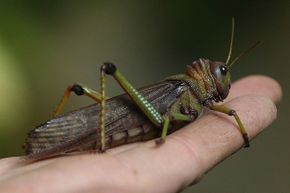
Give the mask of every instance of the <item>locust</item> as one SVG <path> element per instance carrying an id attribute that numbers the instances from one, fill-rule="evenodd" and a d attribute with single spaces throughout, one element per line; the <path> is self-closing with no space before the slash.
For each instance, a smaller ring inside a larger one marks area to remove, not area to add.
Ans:
<path id="1" fill-rule="evenodd" d="M 24 144 L 24 148 L 28 159 L 38 160 L 60 155 L 65 155 L 74 152 L 82 152 L 89 151 L 104 152 L 108 149 L 118 146 L 131 143 L 155 139 L 157 145 L 163 144 L 166 140 L 166 136 L 181 128 L 185 125 L 196 120 L 201 115 L 204 108 L 226 114 L 234 117 L 243 138 L 245 147 L 249 147 L 249 138 L 246 130 L 236 111 L 223 105 L 216 104 L 223 101 L 228 96 L 231 85 L 231 79 L 230 70 L 233 64 L 239 59 L 241 55 L 230 62 L 234 36 L 234 18 L 232 21 L 232 29 L 229 53 L 226 62 L 213 61 L 208 59 L 201 58 L 186 66 L 185 73 L 171 76 L 159 82 L 136 90 L 122 74 L 114 63 L 106 62 L 101 66 L 100 71 L 101 92 L 98 92 L 88 87 L 81 84 L 74 84 L 68 87 L 65 92 L 51 119 L 29 131 Z M 88 96 L 97 103 L 60 115 L 60 113 L 69 98 L 72 92 L 79 96 Z M 111 98 L 107 98 L 106 93 L 106 78 L 108 75 L 112 76 L 126 93 Z"/>

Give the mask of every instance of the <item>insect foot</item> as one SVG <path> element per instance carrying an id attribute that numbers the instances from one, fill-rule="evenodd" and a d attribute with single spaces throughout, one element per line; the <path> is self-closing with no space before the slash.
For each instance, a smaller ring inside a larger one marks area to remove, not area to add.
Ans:
<path id="1" fill-rule="evenodd" d="M 159 138 L 155 140 L 155 144 L 158 146 L 162 145 L 165 141 L 164 139 L 160 138 Z"/>

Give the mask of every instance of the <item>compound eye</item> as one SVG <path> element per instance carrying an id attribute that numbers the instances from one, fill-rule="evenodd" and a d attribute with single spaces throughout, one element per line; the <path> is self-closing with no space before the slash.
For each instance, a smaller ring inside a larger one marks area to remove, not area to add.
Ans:
<path id="1" fill-rule="evenodd" d="M 220 71 L 223 76 L 227 76 L 226 75 L 228 71 L 228 70 L 227 66 L 223 65 L 220 66 Z"/>

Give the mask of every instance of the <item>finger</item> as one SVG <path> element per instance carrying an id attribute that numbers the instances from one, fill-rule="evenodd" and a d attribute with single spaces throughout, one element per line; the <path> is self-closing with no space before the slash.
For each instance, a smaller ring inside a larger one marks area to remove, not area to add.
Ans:
<path id="1" fill-rule="evenodd" d="M 196 122 L 188 126 L 187 129 L 183 129 L 175 135 L 168 138 L 167 143 L 162 148 L 167 148 L 164 153 L 155 151 L 156 155 L 147 156 L 155 159 L 154 160 L 146 161 L 145 166 L 156 161 L 156 167 L 151 170 L 153 174 L 157 171 L 162 174 L 162 167 L 168 180 L 168 176 L 173 177 L 166 183 L 177 188 L 198 179 L 195 177 L 204 174 L 208 169 L 212 167 L 227 156 L 241 147 L 244 142 L 237 128 L 235 130 L 232 118 L 225 116 L 221 119 L 215 115 L 211 114 L 200 119 Z M 241 98 L 231 101 L 228 106 L 236 109 L 248 130 L 250 137 L 252 138 L 270 123 L 276 117 L 276 110 L 275 106 L 269 99 L 276 102 L 281 99 L 281 88 L 275 80 L 264 76 L 251 76 L 242 79 L 233 84 L 231 98 L 241 96 L 254 94 L 266 97 L 251 97 Z M 140 148 L 146 148 L 141 146 L 131 151 L 137 151 L 146 158 L 147 154 Z M 183 145 L 183 151 L 178 148 L 178 143 Z M 162 184 L 159 179 L 163 179 L 161 174 L 156 181 Z M 176 184 L 177 179 L 181 179 L 180 184 Z M 125 153 L 127 159 L 131 158 Z M 171 164 L 177 164 L 176 168 Z M 172 139 L 177 142 L 171 143 Z M 199 155 L 204 155 L 204 157 L 199 157 Z M 137 152 L 135 156 L 139 156 Z M 214 126 L 209 125 L 214 123 Z M 191 144 L 193 142 L 198 144 Z M 184 151 L 188 153 L 181 153 Z M 138 158 L 142 160 L 147 159 Z M 155 160 L 161 160 L 160 162 Z"/>
<path id="2" fill-rule="evenodd" d="M 281 87 L 276 80 L 273 79 L 269 77 L 261 75 L 252 75 L 241 79 L 233 83 L 232 87 L 230 90 L 229 96 L 227 97 L 226 101 L 228 101 L 232 99 L 240 96 L 256 94 L 254 95 L 261 95 L 266 96 L 270 98 L 274 101 L 276 102 L 280 101 L 282 96 L 281 95 L 282 91 Z"/>
<path id="3" fill-rule="evenodd" d="M 2 174 L 4 173 L 11 170 L 12 169 L 18 166 L 19 166 L 20 162 L 21 164 L 21 159 L 18 157 L 8 157 L 10 158 L 6 158 L 0 159 L 0 176 L 4 175 Z"/>
<path id="4" fill-rule="evenodd" d="M 188 185 L 192 182 L 196 182 L 203 174 L 215 165 L 240 148 L 243 144 L 243 139 L 239 131 L 230 117 L 210 114 L 203 117 L 194 123 L 181 130 L 174 135 L 169 136 L 165 144 L 156 149 L 153 143 L 147 143 L 146 145 L 138 147 L 119 155 L 121 161 L 128 167 L 132 174 L 132 178 L 136 178 L 141 181 L 146 182 L 151 181 L 150 188 L 152 188 L 151 192 L 158 192 L 155 187 L 166 188 L 165 192 L 174 192 Z M 260 96 L 247 96 L 236 99 L 226 104 L 230 107 L 236 109 L 248 130 L 251 139 L 264 128 L 270 124 L 276 118 L 276 107 L 269 98 Z"/>

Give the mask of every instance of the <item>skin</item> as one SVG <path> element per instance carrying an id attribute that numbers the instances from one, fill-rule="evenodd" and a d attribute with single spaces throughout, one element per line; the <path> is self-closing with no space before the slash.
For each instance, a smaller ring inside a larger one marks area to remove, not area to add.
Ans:
<path id="1" fill-rule="evenodd" d="M 11 157 L 0 160 L 0 192 L 17 192 L 28 193 L 40 192 L 44 193 L 57 192 L 61 193 L 70 192 L 111 192 L 128 193 L 132 192 L 165 193 L 177 192 L 192 184 L 197 183 L 203 175 L 220 162 L 243 147 L 243 139 L 232 117 L 218 113 L 213 112 L 206 114 L 191 124 L 167 137 L 165 144 L 156 147 L 154 140 L 149 142 L 139 143 L 123 146 L 110 150 L 103 154 L 85 154 L 53 158 L 33 163 L 29 163 L 21 157 Z M 271 123 L 276 117 L 277 110 L 275 104 L 281 99 L 282 93 L 281 88 L 275 80 L 264 76 L 250 76 L 233 83 L 229 96 L 225 102 L 227 106 L 236 110 L 247 129 L 250 138 L 252 139 Z M 242 151 L 249 151 L 252 149 L 242 149 Z"/>

